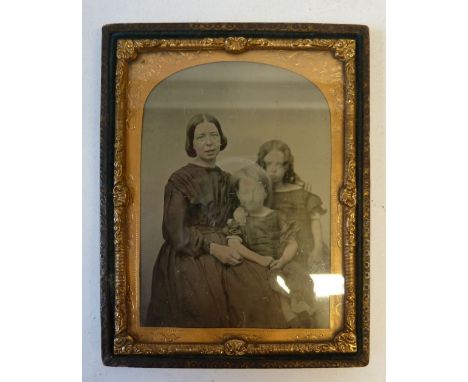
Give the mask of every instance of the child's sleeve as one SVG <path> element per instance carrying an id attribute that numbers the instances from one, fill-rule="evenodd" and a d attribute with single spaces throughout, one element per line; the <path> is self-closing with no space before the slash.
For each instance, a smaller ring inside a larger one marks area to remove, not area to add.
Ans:
<path id="1" fill-rule="evenodd" d="M 318 214 L 320 215 L 324 215 L 327 211 L 327 210 L 323 208 L 323 204 L 321 199 L 318 195 L 311 193 L 307 192 L 306 199 L 306 207 L 309 214 L 314 215 Z"/>
<path id="2" fill-rule="evenodd" d="M 278 220 L 280 228 L 280 242 L 281 246 L 285 244 L 291 240 L 296 240 L 296 235 L 299 231 L 299 227 L 296 222 L 291 219 L 287 219 L 285 214 L 281 213 L 282 212 L 278 212 Z"/>

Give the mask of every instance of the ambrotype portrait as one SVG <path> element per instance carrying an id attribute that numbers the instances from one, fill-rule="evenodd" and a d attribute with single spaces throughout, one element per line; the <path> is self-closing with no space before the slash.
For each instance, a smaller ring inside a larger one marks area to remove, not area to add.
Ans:
<path id="1" fill-rule="evenodd" d="M 142 202 L 141 319 L 144 326 L 173 327 L 298 328 L 324 328 L 329 326 L 329 299 L 315 290 L 330 271 L 330 126 L 330 112 L 325 98 L 318 88 L 300 75 L 271 65 L 247 62 L 218 62 L 184 69 L 167 78 L 152 90 L 145 104 L 142 141 Z"/>
<path id="2" fill-rule="evenodd" d="M 331 38 L 329 27 L 311 25 L 299 26 L 306 37 L 310 30 L 324 30 L 322 38 L 300 38 L 287 32 L 284 25 L 276 26 L 286 38 L 264 31 L 264 38 L 231 36 L 209 37 L 211 32 L 195 31 L 192 39 L 167 37 L 164 25 L 148 25 L 147 40 L 131 34 L 141 26 L 108 26 L 109 51 L 104 52 L 103 87 L 111 94 L 103 99 L 103 201 L 103 283 L 103 352 L 107 363 L 152 366 L 273 366 L 336 366 L 335 358 L 353 365 L 367 363 L 368 297 L 368 269 L 369 199 L 367 134 L 363 99 L 364 89 L 357 76 L 366 77 L 366 62 L 358 49 L 367 33 L 364 27 L 349 27 L 350 34 Z M 301 360 L 284 359 L 291 355 L 305 355 Z M 232 30 L 254 26 L 232 24 Z M 244 356 L 239 362 L 231 356 Z"/>

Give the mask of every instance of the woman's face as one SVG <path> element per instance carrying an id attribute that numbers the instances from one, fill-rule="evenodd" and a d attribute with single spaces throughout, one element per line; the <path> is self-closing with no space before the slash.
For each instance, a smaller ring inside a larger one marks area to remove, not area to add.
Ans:
<path id="1" fill-rule="evenodd" d="M 265 169 L 267 174 L 270 178 L 273 184 L 275 184 L 283 181 L 284 176 L 286 172 L 286 167 L 284 163 L 285 162 L 284 153 L 278 150 L 272 150 L 264 157 Z"/>
<path id="2" fill-rule="evenodd" d="M 211 162 L 215 160 L 220 151 L 221 142 L 221 138 L 217 128 L 215 124 L 208 122 L 203 122 L 196 126 L 194 131 L 193 146 L 198 158 L 202 159 L 204 161 Z"/>
<path id="3" fill-rule="evenodd" d="M 258 180 L 247 177 L 242 177 L 239 181 L 239 185 L 238 189 L 237 194 L 240 204 L 248 213 L 252 213 L 258 211 L 264 206 L 264 202 L 266 198 L 267 194 L 264 187 Z"/>

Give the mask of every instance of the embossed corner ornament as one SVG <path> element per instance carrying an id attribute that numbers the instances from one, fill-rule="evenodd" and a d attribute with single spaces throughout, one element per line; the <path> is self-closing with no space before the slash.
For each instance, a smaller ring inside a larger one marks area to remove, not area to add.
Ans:
<path id="1" fill-rule="evenodd" d="M 117 58 L 120 60 L 124 60 L 135 59 L 137 54 L 134 41 L 132 40 L 119 40 L 117 46 Z"/>
<path id="2" fill-rule="evenodd" d="M 132 354 L 133 346 L 134 341 L 132 337 L 128 335 L 121 335 L 123 336 L 119 336 L 114 339 L 114 353 L 117 354 Z"/>
<path id="3" fill-rule="evenodd" d="M 352 353 L 357 351 L 357 342 L 355 334 L 350 332 L 340 332 L 334 339 L 335 346 L 337 352 L 346 353 Z"/>
<path id="4" fill-rule="evenodd" d="M 333 48 L 335 52 L 335 57 L 343 61 L 348 61 L 355 57 L 356 42 L 354 40 L 344 39 L 339 39 L 338 41 L 337 39 L 333 45 Z"/>

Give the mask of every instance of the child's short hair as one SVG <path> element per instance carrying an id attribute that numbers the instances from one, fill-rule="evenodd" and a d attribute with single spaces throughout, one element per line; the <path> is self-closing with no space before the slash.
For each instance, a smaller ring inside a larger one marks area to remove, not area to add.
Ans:
<path id="1" fill-rule="evenodd" d="M 265 200 L 264 205 L 271 208 L 273 192 L 272 189 L 271 181 L 265 170 L 253 162 L 251 165 L 246 166 L 239 170 L 233 175 L 234 185 L 235 190 L 238 191 L 239 187 L 240 179 L 247 177 L 255 180 L 259 182 L 263 186 L 267 196 Z"/>
<path id="2" fill-rule="evenodd" d="M 286 169 L 283 179 L 284 182 L 295 184 L 300 184 L 303 182 L 294 171 L 294 158 L 290 149 L 288 145 L 284 142 L 280 140 L 271 140 L 266 142 L 261 145 L 258 151 L 257 160 L 258 165 L 265 169 L 266 165 L 264 161 L 265 156 L 273 150 L 277 150 L 283 153 L 284 157 L 284 165 Z"/>

